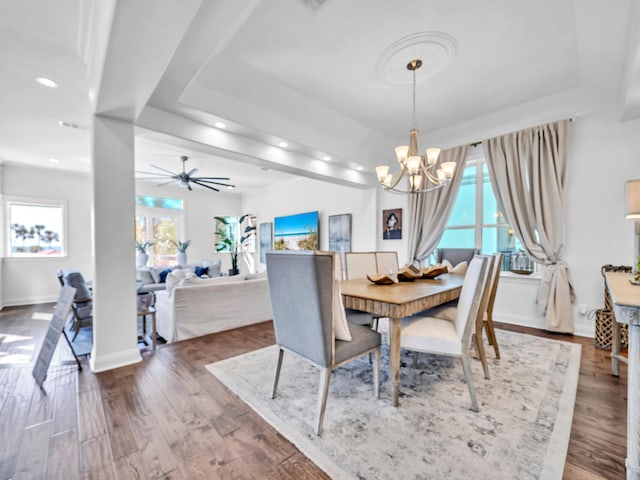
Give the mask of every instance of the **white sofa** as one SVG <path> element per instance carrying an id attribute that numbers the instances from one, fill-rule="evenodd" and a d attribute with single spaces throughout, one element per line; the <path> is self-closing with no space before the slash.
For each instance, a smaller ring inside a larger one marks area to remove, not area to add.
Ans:
<path id="1" fill-rule="evenodd" d="M 272 319 L 272 311 L 266 275 L 262 274 L 254 277 L 241 275 L 208 279 L 189 279 L 170 289 L 156 292 L 156 310 L 157 332 L 168 342 L 177 341 L 235 328 Z"/>

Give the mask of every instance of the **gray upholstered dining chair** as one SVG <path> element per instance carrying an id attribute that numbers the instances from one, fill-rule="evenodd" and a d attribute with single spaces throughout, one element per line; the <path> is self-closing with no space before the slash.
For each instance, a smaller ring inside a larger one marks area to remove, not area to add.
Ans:
<path id="1" fill-rule="evenodd" d="M 266 253 L 268 282 L 273 312 L 273 321 L 278 352 L 272 395 L 275 399 L 285 349 L 321 367 L 317 417 L 315 431 L 317 435 L 321 434 L 331 372 L 338 367 L 370 353 L 374 353 L 373 372 L 374 396 L 379 397 L 380 359 L 381 337 L 379 333 L 361 325 L 348 324 L 351 341 L 336 339 L 336 323 L 348 319 L 349 315 L 344 313 L 340 291 L 340 280 L 336 276 L 336 255 L 332 252 L 296 251 L 271 251 Z"/>
<path id="2" fill-rule="evenodd" d="M 76 291 L 72 305 L 72 310 L 73 314 L 71 328 L 74 333 L 72 341 L 77 337 L 80 328 L 87 326 L 91 326 L 93 321 L 92 312 L 93 301 L 92 292 L 83 276 L 79 271 L 72 269 L 58 271 L 57 274 L 61 286 L 69 286 L 75 288 Z"/>
<path id="3" fill-rule="evenodd" d="M 437 251 L 437 263 L 442 263 L 444 260 L 448 260 L 454 267 L 460 263 L 464 261 L 469 263 L 475 255 L 479 253 L 479 250 L 476 248 L 439 248 Z"/>
<path id="4" fill-rule="evenodd" d="M 472 410 L 478 411 L 478 407 L 470 361 L 469 351 L 475 324 L 482 313 L 482 304 L 484 293 L 488 278 L 487 270 L 489 261 L 488 257 L 480 256 L 475 256 L 470 263 L 463 284 L 456 311 L 456 316 L 453 322 L 448 320 L 429 316 L 414 316 L 403 320 L 401 334 L 401 348 L 413 351 L 452 356 L 461 358 L 465 380 L 469 390 Z"/>

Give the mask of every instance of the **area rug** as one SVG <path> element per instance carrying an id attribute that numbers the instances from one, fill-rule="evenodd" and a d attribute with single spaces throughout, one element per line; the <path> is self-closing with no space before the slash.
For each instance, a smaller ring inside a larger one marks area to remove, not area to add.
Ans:
<path id="1" fill-rule="evenodd" d="M 580 345 L 499 330 L 497 334 L 502 358 L 491 362 L 491 380 L 484 380 L 480 361 L 472 361 L 480 413 L 470 411 L 470 400 L 459 359 L 421 354 L 416 370 L 410 353 L 402 352 L 400 408 L 393 408 L 386 372 L 388 348 L 384 342 L 383 351 L 381 399 L 373 399 L 371 366 L 367 357 L 335 370 L 332 374 L 322 437 L 314 435 L 319 369 L 292 354 L 285 354 L 276 400 L 270 398 L 277 349 L 273 346 L 208 365 L 209 370 L 333 479 L 529 479 L 561 479 L 570 433 L 580 362 Z"/>

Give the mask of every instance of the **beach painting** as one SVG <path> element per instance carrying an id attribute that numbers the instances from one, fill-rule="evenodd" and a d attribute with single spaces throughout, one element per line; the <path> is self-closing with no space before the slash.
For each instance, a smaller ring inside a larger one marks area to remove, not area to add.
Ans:
<path id="1" fill-rule="evenodd" d="M 318 212 L 314 211 L 289 216 L 277 217 L 274 220 L 274 250 L 318 250 L 319 246 L 318 239 Z"/>

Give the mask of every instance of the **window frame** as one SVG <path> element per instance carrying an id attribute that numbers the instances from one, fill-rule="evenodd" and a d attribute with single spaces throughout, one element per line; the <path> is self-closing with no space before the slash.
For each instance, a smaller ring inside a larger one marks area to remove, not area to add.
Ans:
<path id="1" fill-rule="evenodd" d="M 185 238 L 185 199 L 181 197 L 170 197 L 181 201 L 181 209 L 160 207 L 145 206 L 136 204 L 134 215 L 134 229 L 136 217 L 144 217 L 147 239 L 153 242 L 153 218 L 174 217 L 177 224 L 176 233 L 177 235 L 176 242 L 182 238 Z M 147 250 L 149 257 L 149 266 L 156 266 L 154 262 L 156 254 L 154 245 Z M 165 256 L 170 262 L 177 263 L 177 250 L 172 260 L 170 255 Z M 163 198 L 169 198 L 162 196 L 141 194 L 136 194 L 136 196 Z"/>
<path id="2" fill-rule="evenodd" d="M 474 229 L 474 243 L 473 248 L 477 248 L 479 252 L 488 255 L 500 252 L 483 252 L 482 248 L 483 240 L 483 231 L 489 228 L 507 228 L 512 231 L 512 227 L 506 220 L 503 213 L 504 222 L 488 224 L 484 223 L 484 197 L 483 193 L 484 181 L 484 177 L 483 173 L 484 167 L 487 163 L 483 153 L 470 154 L 465 158 L 463 168 L 475 167 L 475 218 L 476 222 L 473 224 L 469 224 L 450 226 L 445 226 L 444 231 L 453 230 Z M 533 276 L 536 276 L 538 269 L 538 265 L 534 262 Z M 509 271 L 502 271 L 501 274 L 516 275 Z M 493 186 L 489 180 L 490 185 L 493 190 Z"/>
<path id="3" fill-rule="evenodd" d="M 68 220 L 67 211 L 67 202 L 64 200 L 56 199 L 12 196 L 3 196 L 4 222 L 3 220 L 2 251 L 2 256 L 6 259 L 54 259 L 67 258 L 69 254 Z M 61 217 L 62 225 L 60 234 L 61 238 L 60 243 L 61 247 L 60 254 L 56 255 L 43 255 L 35 253 L 26 253 L 15 254 L 11 251 L 12 245 L 12 240 L 11 225 L 13 224 L 11 214 L 11 209 L 13 205 L 52 208 L 57 208 L 61 210 Z"/>

